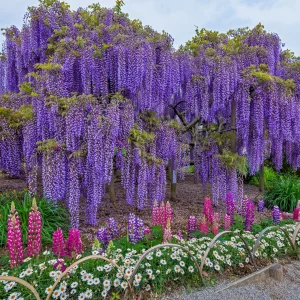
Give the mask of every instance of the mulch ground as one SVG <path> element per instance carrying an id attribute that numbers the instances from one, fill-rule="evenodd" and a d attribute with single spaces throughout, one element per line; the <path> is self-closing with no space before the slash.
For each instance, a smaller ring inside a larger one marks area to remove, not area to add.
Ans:
<path id="1" fill-rule="evenodd" d="M 111 203 L 108 193 L 103 197 L 98 213 L 98 227 L 84 225 L 85 213 L 85 204 L 82 200 L 81 207 L 81 212 L 80 216 L 81 230 L 82 234 L 87 238 L 86 243 L 89 244 L 94 240 L 96 233 L 100 226 L 104 226 L 109 217 L 113 217 L 116 219 L 120 229 L 120 234 L 122 235 L 126 234 L 128 214 L 131 212 L 142 218 L 147 226 L 151 226 L 151 209 L 148 208 L 143 211 L 138 211 L 127 204 L 125 200 L 125 192 L 121 186 L 120 182 L 115 183 L 116 199 L 116 203 Z M 179 230 L 186 233 L 187 227 L 187 221 L 189 216 L 193 215 L 200 218 L 203 212 L 203 201 L 204 197 L 201 183 L 195 183 L 193 174 L 186 174 L 184 181 L 179 181 L 177 184 L 177 200 L 171 202 L 174 218 L 172 229 L 173 233 L 177 233 Z M 24 179 L 8 178 L 1 174 L 0 181 L 0 192 L 16 190 L 21 190 L 27 187 Z M 262 196 L 257 187 L 250 185 L 244 185 L 244 194 L 248 196 L 248 198 L 256 202 L 263 197 Z M 220 216 L 224 215 L 225 207 L 225 203 L 220 203 L 216 208 L 215 206 L 214 211 L 220 213 Z M 170 200 L 170 187 L 168 183 L 167 187 L 166 200 Z M 265 215 L 266 217 L 270 216 L 270 212 L 266 211 Z"/>

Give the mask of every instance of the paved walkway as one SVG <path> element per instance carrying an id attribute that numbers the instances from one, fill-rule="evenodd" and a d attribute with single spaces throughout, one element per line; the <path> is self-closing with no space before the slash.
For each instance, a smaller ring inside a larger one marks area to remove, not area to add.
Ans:
<path id="1" fill-rule="evenodd" d="M 284 282 L 279 282 L 269 277 L 266 281 L 251 285 L 229 289 L 218 294 L 213 294 L 218 290 L 219 290 L 228 284 L 228 282 L 220 283 L 215 286 L 194 291 L 188 294 L 186 292 L 174 294 L 162 297 L 161 300 L 233 300 L 283 300 L 300 300 L 300 261 L 295 261 L 290 264 L 283 266 L 284 272 Z"/>

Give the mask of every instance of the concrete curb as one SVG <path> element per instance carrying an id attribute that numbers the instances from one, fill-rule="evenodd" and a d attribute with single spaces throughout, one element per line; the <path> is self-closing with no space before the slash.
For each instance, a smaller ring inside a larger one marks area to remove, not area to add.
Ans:
<path id="1" fill-rule="evenodd" d="M 214 294 L 216 294 L 228 289 L 238 287 L 263 281 L 270 277 L 271 277 L 279 281 L 283 281 L 283 269 L 281 264 L 275 263 L 264 268 L 249 275 L 239 279 L 231 283 L 225 287 L 215 292 Z"/>

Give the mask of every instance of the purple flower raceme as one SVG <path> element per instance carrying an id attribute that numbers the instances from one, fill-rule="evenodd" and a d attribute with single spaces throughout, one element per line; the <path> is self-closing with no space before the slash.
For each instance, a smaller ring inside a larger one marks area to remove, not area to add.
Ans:
<path id="1" fill-rule="evenodd" d="M 108 228 L 111 239 L 112 239 L 118 236 L 119 232 L 117 224 L 115 219 L 111 217 L 111 218 L 108 219 Z"/>
<path id="2" fill-rule="evenodd" d="M 98 230 L 97 234 L 97 238 L 102 244 L 103 248 L 106 248 L 107 247 L 110 240 L 110 236 L 107 229 L 108 228 L 102 227 Z"/>
<path id="3" fill-rule="evenodd" d="M 128 221 L 128 238 L 130 242 L 134 244 L 140 241 L 144 238 L 145 232 L 145 230 L 144 221 L 136 216 L 134 214 L 130 213 Z"/>
<path id="4" fill-rule="evenodd" d="M 188 237 L 191 237 L 191 233 L 197 230 L 197 220 L 195 216 L 190 216 L 188 220 Z"/>
<path id="5" fill-rule="evenodd" d="M 265 204 L 264 205 L 264 200 L 259 200 L 257 208 L 258 213 L 259 212 L 264 212 L 264 208 Z"/>
<path id="6" fill-rule="evenodd" d="M 280 222 L 280 208 L 278 206 L 274 206 L 272 212 L 273 221 L 274 223 L 279 224 Z"/>
<path id="7" fill-rule="evenodd" d="M 230 215 L 230 221 L 231 225 L 233 224 L 234 220 L 234 216 L 235 206 L 233 198 L 233 195 L 230 193 L 229 192 L 226 196 L 226 213 L 229 217 Z"/>
<path id="8" fill-rule="evenodd" d="M 249 199 L 245 197 L 245 198 L 242 199 L 241 209 L 240 212 L 241 216 L 245 218 L 246 216 L 248 204 L 249 200 L 250 201 Z"/>

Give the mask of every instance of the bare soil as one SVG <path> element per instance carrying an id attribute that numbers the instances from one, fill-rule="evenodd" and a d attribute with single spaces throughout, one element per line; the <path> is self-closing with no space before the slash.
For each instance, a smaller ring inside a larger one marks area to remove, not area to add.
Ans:
<path id="1" fill-rule="evenodd" d="M 116 198 L 116 203 L 111 203 L 108 192 L 103 198 L 98 213 L 98 227 L 84 225 L 85 213 L 85 204 L 82 199 L 80 217 L 81 229 L 82 233 L 90 242 L 94 240 L 96 233 L 100 226 L 104 226 L 109 217 L 113 217 L 116 219 L 120 229 L 120 234 L 122 235 L 126 233 L 127 222 L 128 214 L 131 212 L 143 218 L 145 225 L 150 226 L 151 224 L 151 209 L 148 208 L 143 211 L 138 211 L 127 204 L 125 200 L 125 192 L 119 181 L 115 184 Z M 172 229 L 173 233 L 177 233 L 179 230 L 184 233 L 187 229 L 187 221 L 189 216 L 193 215 L 200 218 L 203 212 L 203 200 L 206 195 L 203 194 L 201 183 L 195 183 L 193 174 L 186 174 L 184 181 L 179 181 L 177 184 L 177 200 L 171 202 L 174 218 Z M 12 178 L 0 174 L 0 192 L 16 190 L 20 191 L 27 187 L 24 179 Z M 250 185 L 244 185 L 244 194 L 248 196 L 248 198 L 257 202 L 262 196 L 257 187 Z M 225 203 L 220 203 L 216 208 L 215 206 L 214 211 L 220 213 L 220 216 L 224 215 L 225 207 Z M 170 199 L 170 184 L 167 185 L 166 201 Z M 266 211 L 265 216 L 270 216 L 270 212 Z"/>

